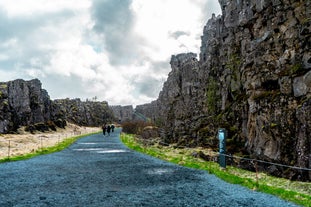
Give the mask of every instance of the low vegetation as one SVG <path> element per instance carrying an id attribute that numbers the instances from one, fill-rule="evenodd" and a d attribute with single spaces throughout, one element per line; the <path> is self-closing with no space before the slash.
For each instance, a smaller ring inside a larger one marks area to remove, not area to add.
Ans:
<path id="1" fill-rule="evenodd" d="M 21 155 L 0 159 L 0 163 L 14 161 L 18 161 L 32 158 L 33 157 L 40 155 L 50 154 L 51 153 L 58 152 L 66 148 L 72 144 L 76 141 L 81 138 L 89 135 L 99 133 L 97 132 L 93 133 L 85 134 L 68 138 L 58 143 L 57 145 L 49 147 L 44 147 L 37 150 L 35 152 Z"/>
<path id="2" fill-rule="evenodd" d="M 121 138 L 122 142 L 130 148 L 137 151 L 171 162 L 188 167 L 204 170 L 215 175 L 229 183 L 238 184 L 260 192 L 268 193 L 297 204 L 303 206 L 311 207 L 311 183 L 292 181 L 285 179 L 269 176 L 263 173 L 258 173 L 252 172 L 229 166 L 225 169 L 221 169 L 217 163 L 213 162 L 208 162 L 194 156 L 198 149 L 190 148 L 192 149 L 180 149 L 167 146 L 154 145 L 150 146 L 143 145 L 134 135 L 126 134 L 122 133 Z"/>

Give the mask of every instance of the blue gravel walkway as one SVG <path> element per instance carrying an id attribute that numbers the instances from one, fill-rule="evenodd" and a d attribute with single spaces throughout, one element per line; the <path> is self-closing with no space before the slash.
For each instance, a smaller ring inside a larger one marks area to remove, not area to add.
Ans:
<path id="1" fill-rule="evenodd" d="M 0 207 L 14 207 L 75 206 L 83 207 L 87 206 L 110 207 L 122 206 L 126 207 L 135 206 L 149 206 L 159 207 L 180 206 L 232 207 L 244 206 L 259 207 L 292 207 L 296 205 L 284 201 L 274 196 L 252 191 L 240 186 L 229 184 L 203 171 L 182 167 L 153 158 L 130 150 L 123 145 L 119 138 L 119 128 L 114 133 L 105 137 L 101 134 L 92 135 L 81 139 L 67 149 L 57 153 L 35 157 L 29 160 L 0 164 Z"/>

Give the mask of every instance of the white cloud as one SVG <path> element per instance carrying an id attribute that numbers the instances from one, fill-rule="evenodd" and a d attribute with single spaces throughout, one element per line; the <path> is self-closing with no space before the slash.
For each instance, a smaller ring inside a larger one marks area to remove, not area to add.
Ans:
<path id="1" fill-rule="evenodd" d="M 17 39 L 16 38 L 12 38 L 3 43 L 0 43 L 0 47 L 4 48 L 8 48 L 17 46 Z"/>
<path id="2" fill-rule="evenodd" d="M 17 71 L 7 71 L 1 70 L 1 67 L 0 69 L 0 81 L 2 82 L 6 82 L 10 80 L 16 79 L 18 76 L 19 75 Z"/>
<path id="3" fill-rule="evenodd" d="M 18 78 L 28 79 L 39 78 L 49 93 L 52 99 L 61 98 L 89 98 L 97 96 L 99 100 L 106 100 L 109 104 L 134 105 L 146 103 L 156 99 L 170 70 L 169 62 L 171 55 L 184 52 L 194 52 L 198 53 L 204 24 L 208 21 L 206 17 L 211 17 L 210 7 L 217 13 L 219 8 L 218 2 L 214 0 L 126 0 L 119 1 L 107 0 L 0 0 L 0 81 L 7 81 Z"/>
<path id="4" fill-rule="evenodd" d="M 133 2 L 132 6 L 136 19 L 134 30 L 139 36 L 142 36 L 147 43 L 148 48 L 144 50 L 155 60 L 163 60 L 172 55 L 172 53 L 178 53 L 199 50 L 196 46 L 196 35 L 202 31 L 200 20 L 200 16 L 194 14 L 200 14 L 200 8 L 188 0 L 179 0 L 176 5 L 176 1 L 159 0 L 155 1 L 137 0 Z M 189 34 L 187 37 L 176 39 L 170 37 L 172 33 L 178 32 L 179 31 Z M 185 45 L 182 48 L 181 45 Z"/>
<path id="5" fill-rule="evenodd" d="M 71 10 L 78 11 L 82 9 L 88 8 L 92 5 L 90 0 L 52 0 L 54 1 L 48 0 L 1 0 L 0 2 L 0 6 L 5 9 L 9 17 L 16 17 L 21 16 L 19 17 L 28 16 L 32 16 L 37 14 L 40 13 L 40 14 L 57 12 L 61 10 L 67 9 Z"/>
<path id="6" fill-rule="evenodd" d="M 0 52 L 0 61 L 8 60 L 9 58 L 9 56 L 5 54 L 1 54 Z"/>

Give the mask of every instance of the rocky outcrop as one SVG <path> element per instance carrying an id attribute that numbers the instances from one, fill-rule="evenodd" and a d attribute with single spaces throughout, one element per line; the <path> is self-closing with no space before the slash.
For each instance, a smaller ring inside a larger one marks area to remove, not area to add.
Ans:
<path id="1" fill-rule="evenodd" d="M 27 81 L 19 79 L 12 81 L 0 83 L 0 133 L 14 133 L 22 126 L 26 126 L 26 130 L 33 131 L 40 130 L 38 131 L 56 130 L 56 126 L 64 128 L 66 125 L 66 121 L 82 126 L 100 126 L 105 122 L 109 122 L 115 120 L 113 113 L 110 109 L 107 102 L 91 102 L 89 101 L 83 102 L 79 99 L 72 99 L 74 100 L 67 99 L 51 101 L 49 96 L 46 90 L 42 89 L 41 82 L 37 79 Z"/>
<path id="2" fill-rule="evenodd" d="M 59 107 L 56 113 L 64 114 L 66 121 L 76 124 L 80 126 L 94 126 L 92 127 L 100 126 L 104 123 L 108 123 L 114 121 L 115 119 L 113 112 L 109 107 L 107 102 L 87 101 L 84 102 L 77 98 L 78 99 L 58 99 L 53 102 Z"/>
<path id="3" fill-rule="evenodd" d="M 260 0 L 219 0 L 223 15 L 217 17 L 213 15 L 204 28 L 199 60 L 191 53 L 172 56 L 171 63 L 172 70 L 169 75 L 157 100 L 151 104 L 142 106 L 140 112 L 151 117 L 162 129 L 162 139 L 169 143 L 174 142 L 183 145 L 200 145 L 216 148 L 218 143 L 216 136 L 218 128 L 224 128 L 228 130 L 229 139 L 227 144 L 229 154 L 243 154 L 258 159 L 307 168 L 311 167 L 310 147 L 311 143 L 311 87 L 310 83 L 311 67 L 310 39 L 311 35 L 311 1 L 302 1 L 276 0 L 272 1 Z M 272 166 L 260 166 L 265 170 L 275 175 L 288 177 L 293 179 L 310 180 L 311 174 L 306 171 L 296 171 L 291 169 Z"/>
<path id="4" fill-rule="evenodd" d="M 17 130 L 20 126 L 32 126 L 32 129 L 36 129 L 35 123 L 39 130 L 49 129 L 49 127 L 55 128 L 54 123 L 44 124 L 50 121 L 58 123 L 57 120 L 61 120 L 64 118 L 62 114 L 56 114 L 54 110 L 58 107 L 51 101 L 47 91 L 41 88 L 41 82 L 37 79 L 26 81 L 18 79 L 20 80 L 5 82 L 0 83 L 0 133 L 4 133 L 13 132 Z"/>
<path id="5" fill-rule="evenodd" d="M 134 116 L 134 110 L 132 105 L 123 106 L 119 105 L 112 105 L 114 106 L 109 106 L 113 113 L 117 121 L 120 123 L 133 120 Z"/>
<path id="6" fill-rule="evenodd" d="M 139 105 L 136 106 L 134 112 L 138 116 L 142 118 L 139 120 L 146 121 L 150 121 L 156 123 L 158 121 L 159 121 L 157 112 L 156 114 L 155 112 L 157 111 L 158 107 L 157 101 L 153 101 L 153 102 L 147 104 Z"/>
<path id="7" fill-rule="evenodd" d="M 144 127 L 141 132 L 140 135 L 141 138 L 144 139 L 150 140 L 150 138 L 153 139 L 155 139 L 159 137 L 158 128 L 153 126 L 146 126 L 148 127 Z"/>

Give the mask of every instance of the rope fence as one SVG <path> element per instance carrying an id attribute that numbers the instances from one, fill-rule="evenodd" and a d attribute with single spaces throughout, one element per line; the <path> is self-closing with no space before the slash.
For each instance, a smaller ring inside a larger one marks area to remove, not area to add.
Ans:
<path id="1" fill-rule="evenodd" d="M 310 173 L 311 169 L 311 168 L 302 167 L 286 165 L 284 164 L 277 163 L 261 160 L 256 159 L 248 158 L 232 155 L 219 153 L 220 152 L 213 152 L 213 155 L 205 155 L 209 157 L 208 161 L 218 162 L 218 157 L 221 155 L 226 156 L 224 157 L 229 158 L 243 160 L 251 162 L 255 167 L 257 172 L 257 164 L 260 163 L 271 165 L 288 168 L 296 170 L 309 171 Z M 154 144 L 154 141 L 152 140 L 137 138 L 142 143 L 145 145 L 152 144 Z M 192 149 L 194 149 L 193 148 L 186 146 L 179 146 L 176 148 Z M 169 146 L 170 144 L 160 141 L 162 142 L 160 144 L 164 146 Z"/>
<path id="2" fill-rule="evenodd" d="M 283 167 L 299 170 L 311 171 L 311 168 L 300 167 L 287 165 L 276 163 L 260 160 L 248 158 L 231 155 L 218 153 L 216 154 L 218 155 L 222 155 L 226 157 L 239 159 L 244 160 L 250 161 L 254 163 L 257 162 L 257 163 L 261 163 L 273 165 L 281 167 Z"/>

